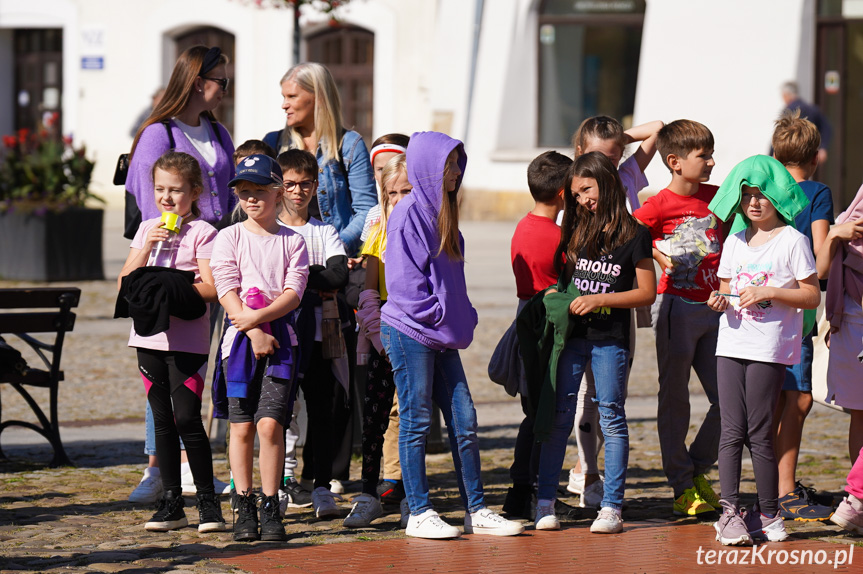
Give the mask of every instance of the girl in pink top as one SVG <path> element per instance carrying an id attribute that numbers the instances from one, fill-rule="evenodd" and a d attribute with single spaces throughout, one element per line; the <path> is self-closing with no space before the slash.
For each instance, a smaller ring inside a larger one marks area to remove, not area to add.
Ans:
<path id="1" fill-rule="evenodd" d="M 197 505 L 200 515 L 199 532 L 223 531 L 225 526 L 213 484 L 213 468 L 210 444 L 201 419 L 201 400 L 209 350 L 209 317 L 203 304 L 204 312 L 198 319 L 184 320 L 171 315 L 168 330 L 149 336 L 141 336 L 132 329 L 128 345 L 137 349 L 139 367 L 155 422 L 156 450 L 164 493 L 156 513 L 145 525 L 146 530 L 165 531 L 187 526 L 181 485 L 179 436 L 183 439 L 197 489 Z M 152 170 L 155 202 L 161 212 L 177 214 L 181 219 L 180 229 L 175 241 L 179 243 L 174 264 L 175 269 L 194 272 L 194 283 L 190 286 L 206 302 L 216 301 L 216 292 L 209 264 L 216 229 L 201 219 L 197 201 L 203 188 L 200 164 L 191 156 L 181 152 L 167 152 L 156 161 Z M 130 252 L 118 280 L 121 287 L 124 278 L 137 269 L 151 264 L 151 249 L 171 234 L 159 218 L 142 221 L 132 242 Z"/>

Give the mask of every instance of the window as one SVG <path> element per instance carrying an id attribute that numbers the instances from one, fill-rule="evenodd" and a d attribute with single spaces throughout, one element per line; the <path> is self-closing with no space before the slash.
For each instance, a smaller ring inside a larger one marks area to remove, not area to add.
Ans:
<path id="1" fill-rule="evenodd" d="M 608 115 L 621 121 L 625 126 L 630 124 L 634 106 L 645 4 L 645 0 L 545 0 L 541 5 L 539 19 L 539 125 L 538 144 L 542 147 L 570 146 L 572 135 L 583 120 L 594 115 Z"/>
<path id="2" fill-rule="evenodd" d="M 15 130 L 24 128 L 32 130 L 38 129 L 51 125 L 61 126 L 62 78 L 62 43 L 63 33 L 61 29 L 16 29 L 14 33 L 14 81 L 16 101 L 14 119 Z M 52 114 L 57 114 L 55 119 Z"/>

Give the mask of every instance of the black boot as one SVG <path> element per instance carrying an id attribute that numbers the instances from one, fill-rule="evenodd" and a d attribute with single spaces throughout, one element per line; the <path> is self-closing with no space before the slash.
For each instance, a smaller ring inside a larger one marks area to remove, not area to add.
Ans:
<path id="1" fill-rule="evenodd" d="M 268 541 L 282 541 L 286 540 L 286 534 L 282 522 L 280 513 L 278 496 L 263 496 L 260 508 L 261 540 Z"/>
<path id="2" fill-rule="evenodd" d="M 237 517 L 234 523 L 233 532 L 233 539 L 236 541 L 250 541 L 259 540 L 256 501 L 256 497 L 254 493 L 249 490 L 237 497 Z"/>
<path id="3" fill-rule="evenodd" d="M 184 504 L 184 500 L 181 493 L 176 493 L 169 490 L 165 492 L 163 497 L 159 502 L 156 513 L 153 516 L 145 525 L 145 529 L 149 531 L 167 531 L 184 527 L 189 523 L 183 510 Z"/>
<path id="4" fill-rule="evenodd" d="M 226 525 L 221 510 L 219 498 L 213 493 L 205 494 L 197 493 L 197 506 L 199 513 L 199 521 L 198 532 L 201 533 L 226 531 Z"/>

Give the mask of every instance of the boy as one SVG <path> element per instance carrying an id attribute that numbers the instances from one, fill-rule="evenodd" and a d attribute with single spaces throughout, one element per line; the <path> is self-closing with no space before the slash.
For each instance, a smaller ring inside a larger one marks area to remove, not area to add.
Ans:
<path id="1" fill-rule="evenodd" d="M 517 287 L 518 311 L 538 292 L 558 282 L 554 262 L 554 254 L 560 240 L 560 228 L 555 222 L 563 207 L 563 195 L 567 171 L 572 163 L 571 159 L 555 151 L 549 151 L 538 156 L 530 164 L 527 171 L 529 189 L 536 205 L 518 224 L 511 240 L 511 259 Z M 534 441 L 533 430 L 534 421 L 529 413 L 529 405 L 525 388 L 520 388 L 522 406 L 525 417 L 519 428 L 514 453 L 514 461 L 510 469 L 513 485 L 508 491 L 502 510 L 515 517 L 530 519 L 533 506 L 532 497 L 537 475 L 539 458 L 539 445 Z"/>
<path id="2" fill-rule="evenodd" d="M 348 367 L 346 354 L 334 359 L 323 359 L 322 300 L 335 299 L 335 292 L 345 286 L 348 280 L 347 254 L 335 228 L 309 216 L 308 207 L 317 190 L 318 165 L 315 156 L 304 150 L 293 149 L 278 155 L 278 162 L 282 169 L 285 194 L 279 223 L 304 237 L 308 252 L 310 271 L 308 287 L 300 305 L 297 326 L 301 356 L 299 379 L 306 403 L 308 418 L 308 432 L 305 450 L 313 453 L 312 471 L 314 482 L 312 505 L 318 518 L 339 515 L 341 512 L 335 502 L 339 496 L 331 491 L 332 469 L 336 446 L 342 437 L 335 437 L 334 406 L 344 401 L 348 388 Z"/>
<path id="3" fill-rule="evenodd" d="M 706 478 L 706 472 L 717 461 L 720 424 L 715 353 L 720 317 L 704 304 L 712 291 L 719 288 L 717 272 L 725 229 L 721 222 L 707 207 L 719 188 L 706 184 L 713 168 L 714 139 L 709 129 L 696 121 L 678 120 L 668 124 L 659 131 L 657 146 L 663 162 L 670 171 L 672 178 L 668 186 L 634 212 L 634 216 L 650 230 L 654 243 L 654 257 L 663 271 L 657 290 L 657 298 L 652 308 L 659 376 L 657 424 L 664 472 L 674 492 L 673 512 L 677 515 L 692 516 L 712 512 L 720 507 L 718 498 Z M 710 403 L 710 407 L 694 440 L 687 451 L 685 442 L 690 421 L 689 384 L 691 368 L 694 368 Z"/>
<path id="4" fill-rule="evenodd" d="M 814 330 L 803 337 L 800 363 L 787 368 L 786 377 L 773 418 L 774 444 L 779 472 L 779 508 L 782 517 L 802 521 L 828 520 L 832 513 L 832 508 L 818 503 L 811 489 L 794 480 L 804 422 L 813 404 L 812 389 L 813 336 L 818 334 Z M 772 141 L 775 158 L 783 164 L 811 202 L 795 220 L 795 228 L 809 238 L 813 254 L 817 253 L 827 236 L 831 225 L 834 221 L 831 190 L 822 183 L 809 181 L 818 166 L 818 156 L 821 140 L 817 127 L 807 119 L 801 118 L 799 110 L 787 110 L 776 122 Z"/>

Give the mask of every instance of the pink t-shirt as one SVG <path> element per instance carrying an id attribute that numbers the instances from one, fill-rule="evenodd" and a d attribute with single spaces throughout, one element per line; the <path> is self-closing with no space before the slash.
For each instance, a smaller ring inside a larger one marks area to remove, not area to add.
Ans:
<path id="1" fill-rule="evenodd" d="M 200 318 L 188 321 L 171 316 L 169 330 L 149 337 L 139 336 L 132 327 L 128 345 L 133 347 L 164 351 L 175 351 L 202 354 L 209 354 L 209 311 Z M 182 225 L 179 237 L 180 241 L 175 264 L 176 269 L 191 271 L 195 272 L 195 283 L 201 283 L 198 261 L 210 259 L 217 232 L 213 226 L 199 218 Z M 141 222 L 130 247 L 139 250 L 144 249 L 145 239 L 149 231 L 160 223 L 160 217 Z"/>
<path id="2" fill-rule="evenodd" d="M 304 239 L 301 235 L 283 226 L 273 235 L 258 235 L 248 231 L 241 222 L 222 230 L 218 235 L 214 244 L 210 263 L 219 299 L 232 290 L 238 292 L 240 299 L 245 301 L 249 288 L 257 287 L 268 302 L 272 302 L 288 289 L 295 291 L 301 300 L 309 274 L 308 256 Z M 234 326 L 229 326 L 221 342 L 222 358 L 228 358 L 237 330 Z M 297 344 L 295 333 L 291 330 L 292 346 Z"/>

